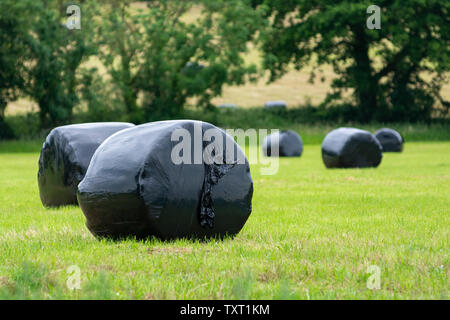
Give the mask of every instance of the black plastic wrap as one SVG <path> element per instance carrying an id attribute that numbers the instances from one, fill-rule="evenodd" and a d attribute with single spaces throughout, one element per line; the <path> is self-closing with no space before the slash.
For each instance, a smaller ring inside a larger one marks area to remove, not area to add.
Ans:
<path id="1" fill-rule="evenodd" d="M 184 67 L 182 70 L 182 71 L 184 74 L 193 76 L 194 75 L 205 68 L 205 65 L 195 62 L 188 62 Z"/>
<path id="2" fill-rule="evenodd" d="M 322 158 L 324 163 L 327 168 L 353 168 L 376 167 L 381 163 L 382 157 L 382 148 L 379 142 L 370 132 L 354 128 L 340 128 L 334 130 L 327 134 L 322 143 Z"/>
<path id="3" fill-rule="evenodd" d="M 277 154 L 272 151 L 272 146 L 276 147 L 277 141 L 279 146 L 278 155 L 281 157 L 298 157 L 302 155 L 303 149 L 303 143 L 300 136 L 294 131 L 290 130 L 287 130 L 274 133 L 265 137 L 262 148 L 263 148 L 263 154 L 266 156 L 273 156 Z"/>
<path id="4" fill-rule="evenodd" d="M 250 215 L 253 186 L 248 162 L 240 148 L 228 134 L 208 123 L 188 120 L 174 120 L 157 122 L 141 125 L 114 135 L 99 147 L 94 156 L 84 179 L 78 186 L 78 199 L 81 208 L 86 217 L 86 225 L 95 236 L 113 238 L 135 237 L 139 239 L 153 236 L 161 239 L 222 237 L 226 235 L 236 235 L 241 229 Z M 201 137 L 207 129 L 216 129 L 222 137 L 224 162 L 207 164 L 202 159 L 195 161 L 195 150 L 194 143 L 201 143 L 200 150 L 208 146 L 209 142 L 202 142 Z M 181 140 L 172 141 L 172 135 L 176 129 L 184 129 L 190 133 L 192 154 L 190 163 L 174 163 L 171 155 L 173 149 Z M 230 150 L 234 150 L 234 156 L 225 156 Z M 195 136 L 194 131 L 200 134 L 200 138 Z"/>
<path id="5" fill-rule="evenodd" d="M 392 129 L 387 128 L 383 128 L 375 132 L 375 136 L 381 144 L 383 153 L 384 152 L 402 152 L 403 148 L 404 139 L 403 138 L 398 132 Z"/>
<path id="6" fill-rule="evenodd" d="M 134 126 L 133 124 L 112 122 L 110 123 L 95 123 L 77 124 L 57 127 L 50 132 L 45 141 L 42 148 L 39 160 L 38 183 L 41 201 L 45 207 L 55 207 L 65 205 L 77 204 L 76 194 L 78 185 L 85 175 L 91 159 L 98 146 L 107 138 L 118 131 Z"/>
<path id="7" fill-rule="evenodd" d="M 267 101 L 265 104 L 265 108 L 270 109 L 286 109 L 287 105 L 285 101 Z"/>
<path id="8" fill-rule="evenodd" d="M 230 103 L 223 103 L 225 104 L 221 104 L 217 106 L 217 108 L 222 109 L 238 109 L 239 107 L 238 105 Z"/>

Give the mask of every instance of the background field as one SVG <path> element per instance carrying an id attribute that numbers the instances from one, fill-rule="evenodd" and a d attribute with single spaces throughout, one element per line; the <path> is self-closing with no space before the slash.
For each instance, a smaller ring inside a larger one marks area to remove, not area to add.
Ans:
<path id="1" fill-rule="evenodd" d="M 288 108 L 297 107 L 311 104 L 316 105 L 322 102 L 330 90 L 330 86 L 331 80 L 336 76 L 330 68 L 324 68 L 324 80 L 323 82 L 318 79 L 313 83 L 309 82 L 309 77 L 310 69 L 298 71 L 293 69 L 290 71 L 281 79 L 269 84 L 267 82 L 267 78 L 262 78 L 256 83 L 248 83 L 242 86 L 225 86 L 221 96 L 213 99 L 212 103 L 216 105 L 223 103 L 232 103 L 244 108 L 257 107 L 262 107 L 266 101 L 277 100 L 281 100 L 286 101 Z M 30 112 L 34 112 L 38 110 L 37 105 L 28 99 L 23 98 L 9 104 L 6 110 L 6 115 L 10 116 Z M 442 87 L 441 94 L 446 100 L 450 99 L 450 83 Z M 191 104 L 195 105 L 195 100 L 190 100 Z M 94 64 L 99 66 L 99 61 Z M 259 54 L 256 52 L 251 55 Z"/>
<path id="2" fill-rule="evenodd" d="M 222 95 L 213 99 L 212 103 L 216 105 L 224 103 L 232 103 L 244 108 L 257 107 L 263 106 L 266 101 L 275 100 L 285 100 L 289 108 L 310 105 L 317 105 L 323 101 L 330 90 L 330 85 L 332 80 L 337 77 L 333 71 L 331 66 L 327 65 L 318 68 L 313 63 L 301 70 L 297 70 L 293 67 L 289 68 L 288 72 L 280 79 L 272 83 L 268 83 L 268 73 L 255 83 L 250 83 L 240 86 L 224 86 Z M 5 113 L 8 116 L 37 111 L 38 107 L 35 103 L 26 98 L 21 98 L 14 102 L 9 103 Z M 260 50 L 254 47 L 249 43 L 248 47 L 249 51 L 244 57 L 247 63 L 253 63 L 260 66 L 262 60 L 262 56 Z M 195 5 L 182 19 L 187 23 L 192 23 L 201 16 L 201 7 Z M 105 68 L 97 57 L 92 57 L 82 65 L 89 68 L 94 67 L 99 69 L 101 74 L 105 74 Z M 450 84 L 444 84 L 441 91 L 442 98 L 450 100 Z M 136 2 L 132 4 L 132 8 L 136 9 L 147 10 L 144 3 Z M 317 75 L 314 83 L 310 81 L 310 74 L 313 70 Z M 191 105 L 196 105 L 195 98 L 190 100 Z M 425 77 L 426 80 L 431 77 Z"/>
<path id="3" fill-rule="evenodd" d="M 402 154 L 385 154 L 378 169 L 326 170 L 321 162 L 320 145 L 315 142 L 314 130 L 302 135 L 307 142 L 302 158 L 281 159 L 279 173 L 273 176 L 261 176 L 259 164 L 250 166 L 254 184 L 253 211 L 243 230 L 233 239 L 203 243 L 184 240 L 168 242 L 153 240 L 142 242 L 130 240 L 117 242 L 96 240 L 84 226 L 84 217 L 78 206 L 58 209 L 44 209 L 40 203 L 36 179 L 39 142 L 0 142 L 0 298 L 190 299 L 225 299 L 229 298 L 276 299 L 372 299 L 448 299 L 450 200 L 450 142 L 408 142 Z M 81 290 L 69 291 L 66 286 L 67 268 L 72 265 L 80 266 L 81 273 Z M 376 264 L 381 270 L 381 290 L 370 290 L 366 288 L 367 268 Z"/>

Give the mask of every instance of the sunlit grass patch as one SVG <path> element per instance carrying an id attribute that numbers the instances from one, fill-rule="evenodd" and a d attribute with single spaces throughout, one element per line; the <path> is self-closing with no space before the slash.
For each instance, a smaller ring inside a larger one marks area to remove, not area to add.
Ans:
<path id="1" fill-rule="evenodd" d="M 0 297 L 6 299 L 282 299 L 448 299 L 450 200 L 450 146 L 449 142 L 418 143 L 408 142 L 402 154 L 385 154 L 378 169 L 328 170 L 322 164 L 319 144 L 307 144 L 301 158 L 282 158 L 277 175 L 261 176 L 260 165 L 252 165 L 251 170 L 254 182 L 253 212 L 243 229 L 235 238 L 206 242 L 183 240 L 164 242 L 158 240 L 136 241 L 132 239 L 120 241 L 98 240 L 92 236 L 84 225 L 85 219 L 80 209 L 74 206 L 48 210 L 41 206 L 36 180 L 38 153 L 0 153 Z M 372 264 L 380 268 L 380 290 L 366 288 L 370 274 L 367 270 Z M 67 272 L 72 265 L 80 269 L 80 289 L 69 290 L 66 282 L 73 274 Z"/>

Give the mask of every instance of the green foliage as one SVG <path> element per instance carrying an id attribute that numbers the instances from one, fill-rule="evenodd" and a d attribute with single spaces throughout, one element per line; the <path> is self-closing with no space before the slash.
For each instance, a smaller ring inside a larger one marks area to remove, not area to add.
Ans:
<path id="1" fill-rule="evenodd" d="M 369 16 L 366 12 L 367 7 L 373 3 L 369 1 L 327 0 L 315 1 L 297 0 L 293 1 L 275 0 L 255 0 L 252 4 L 265 10 L 265 16 L 271 20 L 270 27 L 262 31 L 261 38 L 265 54 L 264 65 L 271 73 L 271 80 L 275 80 L 285 73 L 289 64 L 293 62 L 296 68 L 302 68 L 312 60 L 318 65 L 331 64 L 335 72 L 339 77 L 333 81 L 332 90 L 323 104 L 327 105 L 337 100 L 342 100 L 342 93 L 348 89 L 353 89 L 353 96 L 359 110 L 354 120 L 365 121 L 375 120 L 382 121 L 424 121 L 430 118 L 435 104 L 444 112 L 448 112 L 449 104 L 439 94 L 442 84 L 449 80 L 445 73 L 450 69 L 450 58 L 448 48 L 450 44 L 450 2 L 441 0 L 425 1 L 420 0 L 398 1 L 385 0 L 376 2 L 381 9 L 381 29 L 370 30 L 366 26 L 366 20 Z M 423 78 L 428 75 L 432 80 L 428 81 Z"/>
<path id="2" fill-rule="evenodd" d="M 375 122 L 367 124 L 350 121 L 351 116 L 355 114 L 355 108 L 347 108 L 335 107 L 326 109 L 313 107 L 301 108 L 292 108 L 285 110 L 266 110 L 260 107 L 252 108 L 229 110 L 225 109 L 221 110 L 214 109 L 208 110 L 188 108 L 174 118 L 179 119 L 194 119 L 208 122 L 223 128 L 238 128 L 247 129 L 251 128 L 262 129 L 277 128 L 281 130 L 288 129 L 296 130 L 301 136 L 305 144 L 320 143 L 328 132 L 339 126 L 348 126 L 361 128 L 373 132 L 383 127 L 392 127 L 402 133 L 406 141 L 450 141 L 450 121 L 443 119 L 436 119 L 428 123 L 417 123 L 413 125 L 406 123 L 379 123 Z M 46 136 L 50 129 L 41 129 L 38 115 L 34 113 L 23 115 L 10 116 L 6 118 L 7 125 L 13 129 L 14 136 L 21 140 L 23 145 L 22 150 L 18 148 L 15 152 L 34 150 L 39 151 Z M 127 121 L 126 115 L 119 110 L 108 109 L 103 113 L 98 113 L 96 119 L 94 114 L 89 111 L 81 111 L 74 113 L 73 123 L 80 123 L 92 121 Z M 4 151 L 2 147 L 10 144 L 0 144 L 0 153 Z M 38 140 L 34 147 L 29 142 Z"/>
<path id="3" fill-rule="evenodd" d="M 40 119 L 38 113 L 28 113 L 14 116 L 10 116 L 5 119 L 5 122 L 9 128 L 10 127 L 12 131 L 12 135 L 16 138 L 24 140 L 37 139 L 44 139 L 47 133 L 49 133 L 49 129 L 41 129 L 41 124 Z"/>
<path id="4" fill-rule="evenodd" d="M 182 17 L 197 1 L 175 1 L 163 0 L 148 3 L 148 10 L 135 12 L 130 9 L 128 2 L 119 3 L 112 1 L 109 7 L 102 6 L 102 18 L 97 30 L 99 37 L 100 57 L 107 70 L 132 121 L 139 122 L 176 116 L 180 114 L 188 98 L 196 98 L 199 106 L 206 107 L 210 105 L 210 99 L 220 94 L 224 84 L 241 84 L 250 76 L 256 73 L 255 65 L 246 66 L 242 54 L 247 51 L 247 43 L 257 29 L 257 14 L 239 1 L 218 1 L 213 5 L 205 0 L 203 15 L 194 22 L 184 22 Z"/>
<path id="5" fill-rule="evenodd" d="M 435 116 L 448 116 L 450 104 L 439 95 L 442 84 L 448 81 L 449 58 L 449 3 L 436 0 L 382 1 L 377 3 L 382 9 L 381 30 L 368 30 L 366 25 L 368 1 L 242 0 L 172 0 L 146 1 L 147 8 L 141 9 L 130 0 L 81 1 L 82 30 L 69 30 L 65 27 L 67 2 L 60 0 L 37 1 L 25 0 L 3 0 L 0 4 L 0 138 L 12 138 L 17 131 L 20 137 L 41 134 L 43 129 L 78 121 L 128 121 L 139 123 L 153 120 L 185 117 L 187 105 L 199 107 L 199 118 L 220 123 L 219 114 L 211 107 L 211 99 L 220 95 L 225 85 L 240 85 L 261 75 L 256 66 L 246 62 L 245 56 L 257 37 L 264 53 L 263 67 L 270 71 L 271 81 L 278 79 L 293 65 L 298 69 L 314 64 L 311 80 L 320 75 L 320 65 L 331 64 L 338 77 L 332 82 L 332 89 L 320 108 L 308 107 L 291 112 L 260 114 L 261 119 L 250 122 L 264 123 L 266 118 L 274 116 L 279 127 L 291 122 L 291 116 L 303 123 L 305 119 L 343 122 L 428 121 Z M 5 105 L 21 96 L 34 100 L 39 106 L 39 129 L 10 128 L 10 122 L 23 123 L 23 118 L 4 121 Z"/>
<path id="6" fill-rule="evenodd" d="M 65 6 L 59 6 L 59 1 L 47 1 L 42 3 L 36 2 L 28 8 L 28 14 L 32 9 L 34 14 L 30 15 L 30 25 L 32 36 L 28 38 L 31 51 L 31 58 L 29 70 L 27 87 L 25 91 L 39 106 L 41 126 L 45 128 L 69 122 L 72 118 L 74 106 L 80 101 L 76 91 L 78 83 L 76 73 L 80 65 L 92 49 L 89 45 L 87 38 L 90 33 L 89 24 L 80 30 L 69 30 L 64 24 L 66 20 Z M 90 12 L 86 7 L 86 15 Z"/>
<path id="7" fill-rule="evenodd" d="M 295 130 L 301 135 L 302 139 L 305 144 L 320 144 L 327 133 L 339 126 L 355 127 L 374 132 L 379 129 L 385 127 L 391 127 L 401 132 L 406 141 L 450 141 L 450 121 L 443 119 L 435 119 L 427 123 L 419 123 L 411 124 L 400 121 L 397 124 L 392 122 L 388 123 L 379 122 L 363 123 L 352 121 L 356 112 L 355 107 L 331 107 L 326 109 L 309 106 L 302 108 L 289 108 L 285 110 L 266 110 L 260 107 L 246 108 L 230 110 L 225 109 L 215 111 L 206 111 L 188 110 L 183 114 L 184 118 L 196 119 L 210 122 L 222 128 L 238 128 L 247 129 L 251 128 L 264 129 L 277 128 L 281 130 Z"/>
<path id="8" fill-rule="evenodd" d="M 0 140 L 7 139 L 13 139 L 15 136 L 13 130 L 8 124 L 9 123 L 5 122 L 3 118 L 0 118 Z"/>
<path id="9" fill-rule="evenodd" d="M 8 103 L 16 99 L 20 90 L 24 88 L 24 68 L 27 57 L 27 49 L 25 42 L 27 36 L 25 27 L 27 22 L 22 13 L 25 9 L 28 2 L 24 1 L 18 2 L 14 0 L 2 0 L 0 3 L 0 139 L 12 138 L 13 134 L 11 128 L 4 122 L 4 111 Z"/>
<path id="10" fill-rule="evenodd" d="M 130 117 L 128 115 L 127 111 L 123 106 L 120 99 L 115 94 L 110 81 L 103 79 L 96 68 L 81 68 L 80 75 L 80 84 L 79 91 L 81 99 L 87 108 L 86 110 L 82 108 L 77 108 L 74 117 L 74 121 L 79 122 L 90 122 L 113 121 L 128 121 Z"/>

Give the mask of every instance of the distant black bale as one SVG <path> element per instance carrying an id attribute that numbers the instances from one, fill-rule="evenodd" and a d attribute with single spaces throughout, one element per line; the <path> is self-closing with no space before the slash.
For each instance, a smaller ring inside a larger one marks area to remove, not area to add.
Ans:
<path id="1" fill-rule="evenodd" d="M 205 68 L 205 65 L 195 62 L 189 62 L 183 67 L 182 72 L 187 75 L 194 75 Z"/>
<path id="2" fill-rule="evenodd" d="M 322 144 L 322 156 L 324 164 L 328 168 L 353 168 L 376 167 L 379 165 L 382 159 L 382 149 L 380 144 L 376 138 L 369 132 L 354 128 L 340 128 L 334 130 L 327 134 Z"/>
<path id="3" fill-rule="evenodd" d="M 78 186 L 78 201 L 85 216 L 88 229 L 97 237 L 119 238 L 134 237 L 139 239 L 154 237 L 162 239 L 223 237 L 237 234 L 244 225 L 250 214 L 253 186 L 248 162 L 243 152 L 230 136 L 223 131 L 208 123 L 188 120 L 154 122 L 138 126 L 114 135 L 97 149 L 84 179 Z M 223 150 L 210 150 L 210 144 L 217 140 L 222 142 Z M 203 160 L 202 153 L 209 153 L 217 157 L 214 162 Z M 212 132 L 217 135 L 213 138 L 201 138 Z"/>
<path id="4" fill-rule="evenodd" d="M 403 138 L 398 132 L 392 129 L 387 128 L 383 128 L 375 132 L 375 136 L 381 144 L 383 153 L 384 152 L 402 152 L 403 148 L 404 139 Z"/>
<path id="5" fill-rule="evenodd" d="M 285 101 L 267 101 L 265 104 L 265 108 L 268 109 L 286 109 L 287 107 L 287 105 Z"/>
<path id="6" fill-rule="evenodd" d="M 303 143 L 300 136 L 296 132 L 291 130 L 287 130 L 271 134 L 264 139 L 263 144 L 263 154 L 266 156 L 276 156 L 276 151 L 271 149 L 275 148 L 278 141 L 279 150 L 278 155 L 281 157 L 300 157 L 302 153 L 303 149 Z"/>
<path id="7" fill-rule="evenodd" d="M 217 108 L 222 109 L 237 109 L 239 108 L 238 105 L 230 103 L 225 103 L 223 104 L 219 104 L 217 107 Z"/>
<path id="8" fill-rule="evenodd" d="M 41 152 L 39 161 L 38 182 L 41 200 L 44 206 L 51 207 L 66 205 L 77 204 L 76 192 L 78 184 L 83 178 L 89 165 L 91 158 L 98 147 L 104 140 L 113 134 L 123 129 L 129 128 L 135 125 L 128 123 L 112 123 L 95 123 L 77 124 L 58 127 L 52 130 L 45 140 Z"/>

